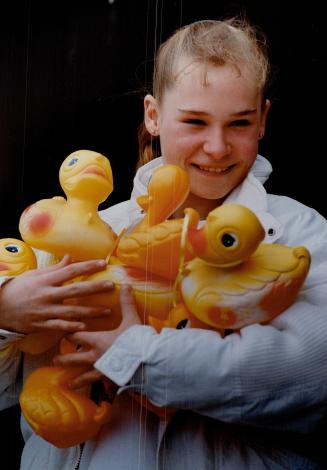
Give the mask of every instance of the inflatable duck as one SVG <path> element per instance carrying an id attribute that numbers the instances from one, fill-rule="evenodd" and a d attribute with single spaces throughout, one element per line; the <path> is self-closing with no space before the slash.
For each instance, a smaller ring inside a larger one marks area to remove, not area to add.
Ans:
<path id="1" fill-rule="evenodd" d="M 167 220 L 184 202 L 189 192 L 189 180 L 186 172 L 176 165 L 163 165 L 154 172 L 148 186 L 148 195 L 140 196 L 137 200 L 138 204 L 143 208 L 145 215 L 141 222 L 126 235 L 122 237 L 117 245 L 116 256 L 120 263 L 146 271 L 149 276 L 153 274 L 173 281 L 176 277 L 179 266 L 179 256 L 181 235 L 183 223 L 183 219 L 175 219 Z M 198 218 L 194 218 L 191 223 L 192 227 L 197 227 Z M 190 254 L 186 253 L 186 259 L 190 259 Z"/>
<path id="2" fill-rule="evenodd" d="M 111 167 L 108 159 L 99 153 L 87 150 L 79 150 L 71 154 L 65 159 L 60 168 L 59 177 L 62 188 L 67 196 L 67 200 L 62 197 L 55 197 L 51 199 L 43 199 L 28 207 L 21 216 L 19 224 L 19 229 L 22 237 L 30 246 L 50 252 L 60 259 L 68 253 L 74 261 L 105 258 L 113 251 L 117 237 L 111 228 L 100 217 L 98 213 L 98 206 L 109 196 L 113 189 L 113 181 Z"/>
<path id="3" fill-rule="evenodd" d="M 36 257 L 31 247 L 29 246 L 21 240 L 13 238 L 4 238 L 0 240 L 0 276 L 17 276 L 30 269 L 33 269 L 37 267 Z"/>

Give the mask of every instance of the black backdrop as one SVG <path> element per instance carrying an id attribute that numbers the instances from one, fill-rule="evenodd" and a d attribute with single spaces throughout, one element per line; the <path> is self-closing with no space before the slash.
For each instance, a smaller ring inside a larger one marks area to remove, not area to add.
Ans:
<path id="1" fill-rule="evenodd" d="M 137 156 L 136 128 L 142 119 L 142 98 L 151 80 L 153 54 L 158 44 L 180 25 L 205 18 L 218 18 L 243 13 L 266 32 L 270 43 L 270 53 L 275 72 L 275 80 L 271 92 L 273 102 L 266 134 L 260 150 L 273 164 L 274 172 L 267 186 L 270 192 L 289 195 L 315 208 L 327 217 L 327 209 L 323 189 L 326 185 L 323 165 L 326 155 L 325 126 L 320 114 L 326 107 L 325 87 L 326 61 L 322 6 L 316 1 L 307 2 L 271 0 L 235 1 L 197 0 L 102 0 L 51 2 L 36 0 L 23 0 L 8 3 L 0 9 L 0 206 L 1 212 L 0 237 L 19 237 L 17 226 L 20 214 L 27 205 L 39 199 L 63 194 L 58 181 L 58 170 L 63 159 L 74 150 L 85 148 L 99 151 L 109 157 L 113 168 L 115 190 L 103 206 L 107 206 L 129 197 Z M 18 459 L 17 422 L 16 409 L 3 415 L 1 422 L 8 420 L 7 439 L 2 442 L 11 456 L 13 469 Z"/>

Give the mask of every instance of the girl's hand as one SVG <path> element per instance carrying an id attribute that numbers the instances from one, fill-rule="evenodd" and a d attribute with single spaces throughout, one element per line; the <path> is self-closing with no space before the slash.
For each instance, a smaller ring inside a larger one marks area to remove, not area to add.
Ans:
<path id="1" fill-rule="evenodd" d="M 103 379 L 106 386 L 110 388 L 111 381 L 103 377 L 101 373 L 94 369 L 93 365 L 97 360 L 102 355 L 109 349 L 120 334 L 130 327 L 136 324 L 141 324 L 136 308 L 134 296 L 131 287 L 126 285 L 121 287 L 120 295 L 120 299 L 122 316 L 122 320 L 118 328 L 110 331 L 92 332 L 78 332 L 67 336 L 67 339 L 71 342 L 82 346 L 81 350 L 74 353 L 59 355 L 54 358 L 54 365 L 70 366 L 89 366 L 89 370 L 78 377 L 69 385 L 73 388 L 78 388 L 82 386 L 88 385 L 98 380 Z"/>
<path id="2" fill-rule="evenodd" d="M 10 280 L 0 288 L 0 328 L 22 333 L 28 333 L 49 330 L 59 330 L 67 332 L 72 332 L 85 328 L 83 318 L 97 317 L 107 315 L 109 311 L 101 307 L 94 307 L 78 305 L 64 305 L 63 302 L 67 299 L 107 292 L 113 288 L 113 283 L 106 281 L 86 281 L 63 285 L 79 276 L 90 274 L 102 270 L 106 265 L 105 260 L 95 260 L 75 263 L 71 263 L 70 259 L 67 255 L 57 264 L 44 268 L 30 270 Z"/>

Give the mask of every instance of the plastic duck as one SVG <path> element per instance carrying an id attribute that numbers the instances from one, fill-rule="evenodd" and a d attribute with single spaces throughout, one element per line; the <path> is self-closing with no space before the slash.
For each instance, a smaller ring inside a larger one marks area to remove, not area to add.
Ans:
<path id="1" fill-rule="evenodd" d="M 72 446 L 90 439 L 96 435 L 101 426 L 111 418 L 111 405 L 104 400 L 98 405 L 86 396 L 69 388 L 68 383 L 75 377 L 81 374 L 85 369 L 80 368 L 44 367 L 34 371 L 27 379 L 20 397 L 20 405 L 26 419 L 37 434 L 58 447 L 63 448 Z"/>
<path id="2" fill-rule="evenodd" d="M 36 257 L 31 247 L 29 246 L 21 240 L 13 238 L 4 238 L 0 240 L 0 276 L 17 276 L 30 269 L 33 269 L 37 267 Z"/>
<path id="3" fill-rule="evenodd" d="M 201 229 L 190 231 L 187 238 L 194 251 L 195 258 L 186 264 L 182 274 L 179 289 L 181 294 L 182 302 L 176 306 L 176 310 L 170 313 L 170 325 L 174 327 L 174 315 L 176 314 L 175 324 L 183 319 L 191 321 L 195 319 L 210 327 L 217 329 L 237 329 L 253 323 L 267 323 L 280 314 L 292 304 L 306 277 L 310 266 L 310 254 L 304 246 L 290 247 L 285 245 L 260 243 L 264 237 L 264 231 L 255 215 L 244 206 L 233 204 L 219 206 L 209 214 L 205 224 Z"/>
<path id="4" fill-rule="evenodd" d="M 105 200 L 113 190 L 113 181 L 111 167 L 108 159 L 99 153 L 87 150 L 79 150 L 71 154 L 65 159 L 60 168 L 59 177 L 62 188 L 67 196 L 67 200 L 62 197 L 55 197 L 51 199 L 43 199 L 28 207 L 20 217 L 19 229 L 23 240 L 32 246 L 49 252 L 60 258 L 67 254 L 75 261 L 104 258 L 110 255 L 115 245 L 116 235 L 113 231 L 100 217 L 98 213 L 98 205 Z"/>
<path id="5" fill-rule="evenodd" d="M 184 202 L 189 192 L 189 180 L 186 172 L 176 165 L 163 165 L 154 172 L 148 186 L 148 195 L 138 197 L 137 202 L 143 208 L 145 215 L 141 222 L 130 232 L 121 238 L 117 246 L 116 255 L 120 263 L 143 270 L 170 280 L 175 280 L 178 271 L 179 261 L 180 242 L 183 223 L 183 218 L 167 220 Z M 195 218 L 192 222 L 192 226 L 196 227 L 199 218 Z M 185 258 L 191 259 L 188 253 Z"/>

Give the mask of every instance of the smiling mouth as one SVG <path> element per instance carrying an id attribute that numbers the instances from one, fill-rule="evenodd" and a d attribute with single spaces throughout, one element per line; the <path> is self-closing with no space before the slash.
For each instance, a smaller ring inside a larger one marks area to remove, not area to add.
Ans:
<path id="1" fill-rule="evenodd" d="M 235 164 L 220 168 L 216 167 L 202 166 L 203 165 L 192 164 L 193 167 L 205 173 L 210 174 L 216 175 L 217 174 L 225 174 L 232 170 L 235 166 Z"/>

